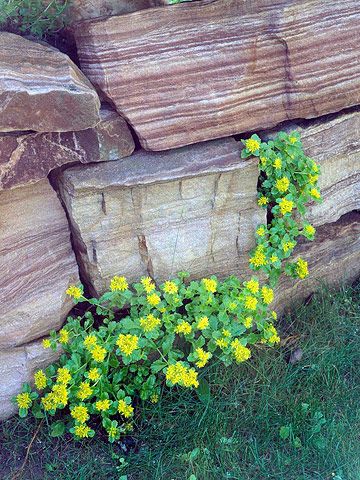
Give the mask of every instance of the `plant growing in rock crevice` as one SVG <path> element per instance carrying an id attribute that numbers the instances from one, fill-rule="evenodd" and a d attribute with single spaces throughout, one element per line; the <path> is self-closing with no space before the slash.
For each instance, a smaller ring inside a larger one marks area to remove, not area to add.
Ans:
<path id="1" fill-rule="evenodd" d="M 263 270 L 270 284 L 262 283 L 255 276 L 243 282 L 233 276 L 221 282 L 214 276 L 197 281 L 186 282 L 187 273 L 180 273 L 176 278 L 157 286 L 149 276 L 130 287 L 124 277 L 116 276 L 111 280 L 110 290 L 98 299 L 87 299 L 81 286 L 72 286 L 66 291 L 76 302 L 89 302 L 102 322 L 97 324 L 90 310 L 82 317 L 70 318 L 59 333 L 53 332 L 43 343 L 44 347 L 56 349 L 60 343 L 64 351 L 58 362 L 35 374 L 35 392 L 27 383 L 16 399 L 21 416 L 26 416 L 30 408 L 36 417 L 54 417 L 60 409 L 67 411 L 64 419 L 53 423 L 52 435 L 61 435 L 67 428 L 77 439 L 95 435 L 93 419 L 99 419 L 112 443 L 131 428 L 136 406 L 142 401 L 158 402 L 164 380 L 168 387 L 196 388 L 201 396 L 206 390 L 206 384 L 199 373 L 214 358 L 227 365 L 248 360 L 251 356 L 251 349 L 255 344 L 274 345 L 280 340 L 274 324 L 278 315 L 270 307 L 274 297 L 273 289 L 281 273 L 300 278 L 308 276 L 307 262 L 300 258 L 295 261 L 289 260 L 299 234 L 313 240 L 315 229 L 304 220 L 306 202 L 310 199 L 321 200 L 316 186 L 320 168 L 303 153 L 299 136 L 295 131 L 289 135 L 282 132 L 274 139 L 264 144 L 256 134 L 244 141 L 243 158 L 253 155 L 259 157 L 260 178 L 259 205 L 268 209 L 272 217 L 269 225 L 259 225 L 256 232 L 257 244 L 251 253 L 250 266 L 253 270 Z M 126 308 L 126 315 L 118 314 Z"/>

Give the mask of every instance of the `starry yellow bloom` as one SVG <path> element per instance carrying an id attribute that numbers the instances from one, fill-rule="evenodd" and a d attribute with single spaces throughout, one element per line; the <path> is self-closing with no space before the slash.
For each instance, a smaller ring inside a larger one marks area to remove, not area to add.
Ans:
<path id="1" fill-rule="evenodd" d="M 43 339 L 42 344 L 43 348 L 47 349 L 51 347 L 51 341 L 48 339 Z"/>
<path id="2" fill-rule="evenodd" d="M 256 310 L 257 305 L 258 301 L 255 297 L 251 296 L 245 296 L 245 308 L 246 308 L 250 310 Z"/>
<path id="3" fill-rule="evenodd" d="M 274 311 L 273 312 L 272 310 L 271 315 L 274 320 L 277 320 L 277 313 Z"/>
<path id="4" fill-rule="evenodd" d="M 291 136 L 290 135 L 289 140 L 291 144 L 295 144 L 297 141 L 297 137 L 293 136 Z"/>
<path id="5" fill-rule="evenodd" d="M 319 169 L 318 165 L 314 162 L 313 161 L 312 167 L 312 171 L 317 174 L 318 172 L 319 174 Z"/>
<path id="6" fill-rule="evenodd" d="M 225 337 L 231 337 L 231 332 L 227 329 L 223 329 L 222 331 L 222 335 Z"/>
<path id="7" fill-rule="evenodd" d="M 262 225 L 261 227 L 260 227 L 256 230 L 256 234 L 261 237 L 265 236 L 267 231 Z"/>
<path id="8" fill-rule="evenodd" d="M 265 206 L 269 203 L 269 199 L 265 196 L 261 196 L 258 200 L 258 205 L 261 206 Z"/>
<path id="9" fill-rule="evenodd" d="M 202 317 L 198 320 L 197 327 L 199 330 L 203 330 L 209 327 L 209 321 L 208 317 L 204 316 L 205 317 Z"/>
<path id="10" fill-rule="evenodd" d="M 286 242 L 282 244 L 282 248 L 285 253 L 286 253 L 290 250 L 291 250 L 295 247 L 295 243 L 291 241 L 287 242 Z"/>
<path id="11" fill-rule="evenodd" d="M 88 382 L 81 382 L 76 396 L 82 400 L 84 400 L 92 395 L 93 391 Z"/>
<path id="12" fill-rule="evenodd" d="M 270 258 L 270 261 L 273 263 L 277 262 L 279 259 L 277 255 L 273 254 Z"/>
<path id="13" fill-rule="evenodd" d="M 285 199 L 287 198 L 282 198 L 279 203 L 280 210 L 283 216 L 284 215 L 287 213 L 291 213 L 292 210 L 294 205 L 293 201 L 289 200 Z"/>
<path id="14" fill-rule="evenodd" d="M 164 292 L 168 294 L 175 294 L 178 292 L 178 288 L 176 284 L 174 282 L 170 281 L 166 281 L 163 288 Z"/>
<path id="15" fill-rule="evenodd" d="M 65 329 L 61 329 L 59 332 L 59 342 L 62 344 L 67 344 L 69 341 L 69 332 Z"/>
<path id="16" fill-rule="evenodd" d="M 100 363 L 104 361 L 105 358 L 107 353 L 106 349 L 98 345 L 94 345 L 96 346 L 93 348 L 91 353 L 92 357 L 95 361 Z"/>
<path id="17" fill-rule="evenodd" d="M 47 384 L 47 378 L 43 370 L 38 370 L 34 375 L 34 381 L 35 385 L 38 390 L 41 390 L 45 388 Z"/>
<path id="18" fill-rule="evenodd" d="M 239 339 L 235 339 L 231 344 L 231 345 L 235 359 L 238 363 L 245 361 L 251 357 L 251 352 L 249 348 L 245 347 L 240 343 Z"/>
<path id="19" fill-rule="evenodd" d="M 296 263 L 296 272 L 299 277 L 300 278 L 302 279 L 309 275 L 308 268 L 308 262 L 303 260 L 302 258 L 299 258 L 297 262 Z"/>
<path id="20" fill-rule="evenodd" d="M 269 305 L 273 301 L 274 297 L 274 293 L 272 289 L 266 286 L 263 286 L 261 290 L 261 294 L 265 304 Z"/>
<path id="21" fill-rule="evenodd" d="M 150 397 L 150 399 L 151 403 L 155 404 L 158 403 L 159 399 L 159 395 L 157 393 L 153 393 Z"/>
<path id="22" fill-rule="evenodd" d="M 307 235 L 312 236 L 314 235 L 316 230 L 315 229 L 312 225 L 308 224 L 306 226 L 305 224 L 304 230 Z"/>
<path id="23" fill-rule="evenodd" d="M 83 424 L 75 426 L 74 431 L 75 435 L 80 438 L 88 438 L 91 431 L 91 430 L 87 425 Z"/>
<path id="24" fill-rule="evenodd" d="M 43 407 L 45 411 L 54 410 L 56 409 L 57 403 L 54 399 L 53 394 L 50 393 L 41 399 L 41 402 Z"/>
<path id="25" fill-rule="evenodd" d="M 175 329 L 175 333 L 182 333 L 186 335 L 187 334 L 191 333 L 192 328 L 189 322 L 183 320 L 177 325 Z"/>
<path id="26" fill-rule="evenodd" d="M 64 367 L 65 368 L 59 368 L 57 372 L 57 382 L 62 384 L 66 385 L 70 382 L 71 378 L 70 370 L 68 368 Z"/>
<path id="27" fill-rule="evenodd" d="M 266 256 L 264 252 L 264 249 L 262 245 L 259 245 L 255 250 L 253 257 L 252 256 L 249 260 L 249 263 L 256 267 L 259 267 L 267 264 Z"/>
<path id="28" fill-rule="evenodd" d="M 259 283 L 257 280 L 251 279 L 251 280 L 245 283 L 245 287 L 249 290 L 250 290 L 251 293 L 256 294 L 259 290 Z"/>
<path id="29" fill-rule="evenodd" d="M 155 290 L 156 287 L 153 281 L 150 277 L 145 277 L 141 279 L 141 283 L 143 286 L 145 290 L 148 294 Z"/>
<path id="30" fill-rule="evenodd" d="M 278 157 L 274 159 L 273 167 L 276 169 L 281 169 L 282 167 L 282 160 Z"/>
<path id="31" fill-rule="evenodd" d="M 87 407 L 80 405 L 79 406 L 75 406 L 75 407 L 71 409 L 71 415 L 74 419 L 80 423 L 85 423 L 89 418 L 88 410 Z"/>
<path id="32" fill-rule="evenodd" d="M 316 199 L 320 199 L 321 197 L 320 192 L 315 188 L 310 189 L 310 192 L 309 192 L 312 197 Z"/>
<path id="33" fill-rule="evenodd" d="M 261 343 L 266 343 L 273 344 L 278 343 L 280 342 L 280 338 L 276 329 L 273 325 L 269 325 L 266 330 L 267 334 L 269 333 L 272 335 L 267 339 L 262 339 Z"/>
<path id="34" fill-rule="evenodd" d="M 66 294 L 73 298 L 77 300 L 81 298 L 83 294 L 82 290 L 80 288 L 73 285 L 70 285 L 66 291 Z"/>
<path id="35" fill-rule="evenodd" d="M 248 151 L 253 154 L 260 149 L 260 142 L 255 139 L 251 138 L 245 141 L 245 146 Z"/>
<path id="36" fill-rule="evenodd" d="M 144 331 L 146 332 L 150 332 L 152 331 L 160 325 L 161 325 L 161 320 L 150 313 L 146 318 L 140 318 L 140 324 Z"/>
<path id="37" fill-rule="evenodd" d="M 16 401 L 19 408 L 22 408 L 27 409 L 32 405 L 32 401 L 29 393 L 28 392 L 24 392 L 19 394 L 16 396 Z"/>
<path id="38" fill-rule="evenodd" d="M 68 403 L 68 394 L 67 390 L 66 385 L 62 384 L 56 384 L 54 385 L 53 385 L 51 394 L 55 408 L 60 404 L 65 405 Z"/>
<path id="39" fill-rule="evenodd" d="M 124 291 L 128 289 L 128 284 L 125 277 L 121 276 L 114 276 L 111 281 L 110 284 L 110 290 L 113 291 Z"/>
<path id="40" fill-rule="evenodd" d="M 308 175 L 309 182 L 312 186 L 313 185 L 318 181 L 319 175 L 315 174 L 317 175 Z"/>
<path id="41" fill-rule="evenodd" d="M 147 301 L 150 305 L 155 307 L 156 306 L 160 303 L 161 299 L 160 298 L 156 293 L 151 293 L 153 294 L 147 295 Z"/>
<path id="42" fill-rule="evenodd" d="M 92 349 L 96 346 L 97 342 L 97 339 L 95 335 L 91 334 L 92 335 L 88 335 L 84 340 L 84 346 L 88 349 L 86 350 L 92 351 Z"/>
<path id="43" fill-rule="evenodd" d="M 99 379 L 101 375 L 100 374 L 98 368 L 93 368 L 89 370 L 88 374 L 88 378 L 93 381 L 95 381 Z"/>
<path id="44" fill-rule="evenodd" d="M 202 280 L 206 290 L 211 293 L 215 293 L 217 288 L 217 284 L 216 280 L 212 279 L 211 279 L 206 278 Z"/>
<path id="45" fill-rule="evenodd" d="M 197 348 L 195 351 L 198 359 L 196 363 L 195 363 L 198 368 L 200 368 L 204 367 L 212 356 L 213 355 L 209 352 L 204 351 L 202 348 Z"/>
<path id="46" fill-rule="evenodd" d="M 276 188 L 280 191 L 278 192 L 284 193 L 288 190 L 290 182 L 288 178 L 286 177 L 282 177 L 282 178 L 277 180 L 276 183 Z"/>
<path id="47" fill-rule="evenodd" d="M 267 162 L 267 158 L 265 157 L 260 157 L 261 166 L 264 167 L 266 166 Z"/>
<path id="48" fill-rule="evenodd" d="M 229 344 L 229 339 L 227 338 L 221 338 L 216 340 L 215 339 L 215 344 L 221 348 L 222 349 L 227 348 Z"/>
<path id="49" fill-rule="evenodd" d="M 108 431 L 108 434 L 110 438 L 113 438 L 117 436 L 118 432 L 118 428 L 113 425 L 111 425 Z"/>
<path id="50" fill-rule="evenodd" d="M 189 368 L 183 376 L 182 381 L 184 386 L 190 388 L 192 387 L 197 388 L 199 385 L 199 383 L 197 379 L 198 375 L 198 374 L 194 369 L 190 368 Z"/>
<path id="51" fill-rule="evenodd" d="M 105 400 L 100 400 L 95 403 L 95 408 L 99 411 L 106 411 L 110 408 L 111 404 L 111 401 L 108 399 L 103 399 Z"/>
<path id="52" fill-rule="evenodd" d="M 120 351 L 126 356 L 130 356 L 137 348 L 138 350 L 138 343 L 139 337 L 135 335 L 128 334 L 124 335 L 125 334 L 120 334 L 116 342 L 116 343 L 119 347 Z"/>
<path id="53" fill-rule="evenodd" d="M 244 319 L 243 323 L 246 328 L 250 328 L 252 326 L 253 318 L 250 316 L 249 316 Z"/>
<path id="54" fill-rule="evenodd" d="M 118 412 L 124 416 L 126 418 L 128 418 L 132 416 L 134 409 L 133 407 L 125 402 L 125 400 L 121 399 L 118 404 Z"/>
<path id="55" fill-rule="evenodd" d="M 166 379 L 173 384 L 179 384 L 189 388 L 193 387 L 197 388 L 199 384 L 197 377 L 197 373 L 194 369 L 185 367 L 181 362 L 177 362 L 174 364 L 168 366 L 166 373 Z"/>

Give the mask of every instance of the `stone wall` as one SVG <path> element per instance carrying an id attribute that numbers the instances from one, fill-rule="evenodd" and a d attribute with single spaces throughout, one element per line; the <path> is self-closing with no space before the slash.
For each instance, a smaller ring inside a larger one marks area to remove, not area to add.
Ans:
<path id="1" fill-rule="evenodd" d="M 304 281 L 281 279 L 274 305 L 280 314 L 292 301 L 304 299 L 325 282 L 332 284 L 358 279 L 360 268 L 360 120 L 359 72 L 360 12 L 356 0 L 336 0 L 328 6 L 321 1 L 288 0 L 240 2 L 236 0 L 205 0 L 169 6 L 167 0 L 95 1 L 90 3 L 76 0 L 72 4 L 72 23 L 65 34 L 76 39 L 81 65 L 75 65 L 67 56 L 50 46 L 6 33 L 0 33 L 1 56 L 0 61 L 0 250 L 1 268 L 0 289 L 0 372 L 2 376 L 0 419 L 15 412 L 10 398 L 18 392 L 23 381 L 29 381 L 34 370 L 54 360 L 54 353 L 41 349 L 41 340 L 53 329 L 60 328 L 72 308 L 64 293 L 68 286 L 81 280 L 92 295 L 104 293 L 113 275 L 123 274 L 132 282 L 147 274 L 159 282 L 185 269 L 195 278 L 213 274 L 223 277 L 233 274 L 243 277 L 248 274 L 248 252 L 254 246 L 256 225 L 266 222 L 265 213 L 256 206 L 258 167 L 255 158 L 241 159 L 239 138 L 248 136 L 248 130 L 257 130 L 265 140 L 280 130 L 300 130 L 306 154 L 321 164 L 320 186 L 324 203 L 309 205 L 308 219 L 319 228 L 314 242 L 300 241 L 294 253 L 308 259 L 311 275 Z"/>

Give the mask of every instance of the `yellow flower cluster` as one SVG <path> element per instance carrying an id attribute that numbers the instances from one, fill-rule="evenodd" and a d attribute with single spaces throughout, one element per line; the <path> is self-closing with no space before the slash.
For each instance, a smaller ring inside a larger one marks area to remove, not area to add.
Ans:
<path id="1" fill-rule="evenodd" d="M 275 160 L 273 164 L 273 167 L 278 170 L 282 168 L 282 160 L 278 157 L 276 158 L 275 159 Z"/>
<path id="2" fill-rule="evenodd" d="M 320 193 L 316 188 L 312 188 L 309 193 L 310 193 L 311 196 L 316 199 L 320 199 L 321 197 Z"/>
<path id="3" fill-rule="evenodd" d="M 193 387 L 197 388 L 200 385 L 197 379 L 198 373 L 192 368 L 188 368 L 180 362 L 176 362 L 175 364 L 171 364 L 167 369 L 166 374 L 166 379 L 174 385 L 177 384 L 190 388 Z"/>
<path id="4" fill-rule="evenodd" d="M 269 203 L 269 199 L 265 196 L 261 196 L 258 200 L 258 205 L 261 206 L 265 206 Z"/>
<path id="5" fill-rule="evenodd" d="M 66 291 L 66 294 L 73 298 L 77 300 L 81 298 L 83 295 L 83 293 L 81 289 L 80 288 L 73 285 L 70 285 Z"/>
<path id="6" fill-rule="evenodd" d="M 128 334 L 124 335 L 125 334 L 120 334 L 116 342 L 121 352 L 126 356 L 130 356 L 138 347 L 138 343 L 139 337 L 135 335 Z"/>
<path id="7" fill-rule="evenodd" d="M 217 289 L 217 284 L 216 280 L 206 278 L 202 280 L 206 290 L 207 291 L 211 293 L 215 293 Z"/>
<path id="8" fill-rule="evenodd" d="M 282 244 L 282 248 L 285 253 L 286 253 L 291 250 L 295 247 L 295 243 L 291 241 L 287 242 L 286 242 Z"/>
<path id="9" fill-rule="evenodd" d="M 155 293 L 153 293 L 147 296 L 147 301 L 150 305 L 154 307 L 158 305 L 159 304 L 161 300 L 159 296 Z"/>
<path id="10" fill-rule="evenodd" d="M 95 335 L 91 334 L 92 335 L 88 335 L 84 340 L 84 346 L 85 346 L 87 350 L 91 352 L 96 345 L 97 343 L 97 338 Z"/>
<path id="11" fill-rule="evenodd" d="M 55 384 L 52 388 L 50 393 L 43 397 L 41 401 L 43 406 L 46 411 L 52 410 L 56 410 L 57 407 L 61 405 L 67 405 L 68 401 L 68 394 L 66 386 L 63 384 Z"/>
<path id="12" fill-rule="evenodd" d="M 100 363 L 104 361 L 107 352 L 106 349 L 96 344 L 92 350 L 92 357 L 95 361 Z"/>
<path id="13" fill-rule="evenodd" d="M 75 435 L 80 438 L 88 438 L 91 430 L 87 425 L 83 424 L 82 424 L 80 425 L 75 426 L 74 431 Z"/>
<path id="14" fill-rule="evenodd" d="M 270 333 L 271 335 L 267 340 L 262 338 L 261 343 L 266 343 L 273 344 L 278 343 L 280 342 L 280 338 L 276 329 L 273 325 L 269 325 L 265 330 L 267 334 Z"/>
<path id="15" fill-rule="evenodd" d="M 38 390 L 41 390 L 45 388 L 47 384 L 47 378 L 43 371 L 44 370 L 38 370 L 34 375 L 34 381 L 35 385 Z"/>
<path id="16" fill-rule="evenodd" d="M 287 213 L 291 213 L 292 210 L 294 205 L 293 201 L 289 200 L 285 199 L 287 198 L 282 198 L 279 203 L 280 210 L 283 216 L 284 215 Z"/>
<path id="17" fill-rule="evenodd" d="M 51 347 L 51 341 L 48 339 L 43 339 L 42 344 L 43 348 L 47 349 Z"/>
<path id="18" fill-rule="evenodd" d="M 280 191 L 278 192 L 284 193 L 288 190 L 290 182 L 288 178 L 286 177 L 282 177 L 282 178 L 277 180 L 276 183 L 276 188 Z"/>
<path id="19" fill-rule="evenodd" d="M 67 385 L 70 382 L 71 378 L 70 370 L 69 369 L 64 367 L 65 368 L 59 368 L 57 372 L 57 382 L 61 384 Z"/>
<path id="20" fill-rule="evenodd" d="M 150 277 L 145 277 L 141 279 L 141 283 L 143 286 L 145 290 L 145 292 L 149 294 L 150 293 L 155 290 L 156 287 L 153 281 Z"/>
<path id="21" fill-rule="evenodd" d="M 307 277 L 309 273 L 308 270 L 308 262 L 303 260 L 302 257 L 301 259 L 300 257 L 296 263 L 296 272 L 299 277 L 299 278 L 303 279 Z"/>
<path id="22" fill-rule="evenodd" d="M 239 339 L 236 339 L 231 342 L 231 345 L 235 359 L 238 363 L 245 361 L 250 358 L 251 354 L 251 353 L 250 349 L 244 346 L 240 343 Z"/>
<path id="23" fill-rule="evenodd" d="M 268 231 L 262 226 L 260 227 L 256 230 L 256 234 L 261 237 L 265 236 L 266 235 L 266 231 Z"/>
<path id="24" fill-rule="evenodd" d="M 261 290 L 261 294 L 265 304 L 268 305 L 273 302 L 274 297 L 274 293 L 272 289 L 266 286 L 263 286 Z"/>
<path id="25" fill-rule="evenodd" d="M 174 282 L 170 281 L 166 281 L 163 288 L 164 292 L 168 294 L 175 294 L 178 292 L 178 288 L 176 284 Z"/>
<path id="26" fill-rule="evenodd" d="M 312 225 L 308 224 L 306 226 L 305 224 L 304 230 L 307 235 L 312 236 L 314 235 L 316 230 L 315 229 Z"/>
<path id="27" fill-rule="evenodd" d="M 140 318 L 140 324 L 144 331 L 146 332 L 150 332 L 157 328 L 157 327 L 161 325 L 161 320 L 150 313 L 146 318 Z"/>
<path id="28" fill-rule="evenodd" d="M 202 317 L 198 320 L 197 327 L 199 330 L 203 330 L 209 327 L 209 321 L 208 317 L 204 316 L 205 317 Z"/>
<path id="29" fill-rule="evenodd" d="M 250 316 L 249 316 L 245 318 L 243 322 L 244 326 L 248 329 L 251 328 L 253 322 L 253 318 Z"/>
<path id="30" fill-rule="evenodd" d="M 186 335 L 187 334 L 191 333 L 192 328 L 188 321 L 181 321 L 177 326 L 175 329 L 175 333 L 179 333 L 178 334 L 182 333 Z"/>
<path id="31" fill-rule="evenodd" d="M 99 411 L 106 411 L 110 408 L 111 404 L 111 401 L 108 399 L 103 399 L 105 400 L 100 400 L 95 403 L 95 408 Z"/>
<path id="32" fill-rule="evenodd" d="M 62 344 L 67 344 L 69 341 L 69 332 L 65 329 L 61 329 L 59 332 L 59 342 Z"/>
<path id="33" fill-rule="evenodd" d="M 254 294 L 258 293 L 259 289 L 259 283 L 257 280 L 251 279 L 251 280 L 245 283 L 246 288 L 252 293 Z"/>
<path id="34" fill-rule="evenodd" d="M 89 419 L 89 415 L 87 407 L 81 405 L 73 407 L 70 412 L 72 417 L 77 421 L 80 423 L 84 423 Z"/>
<path id="35" fill-rule="evenodd" d="M 29 393 L 25 392 L 21 393 L 16 396 L 16 401 L 19 408 L 29 409 L 32 404 L 32 401 Z"/>
<path id="36" fill-rule="evenodd" d="M 246 140 L 245 145 L 246 149 L 251 153 L 253 154 L 260 149 L 260 142 L 254 139 L 250 138 L 251 139 Z"/>
<path id="37" fill-rule="evenodd" d="M 99 379 L 101 375 L 100 374 L 98 369 L 97 368 L 93 368 L 89 370 L 88 374 L 88 378 L 93 381 L 95 381 Z"/>
<path id="38" fill-rule="evenodd" d="M 249 309 L 250 310 L 256 310 L 258 301 L 256 298 L 257 297 L 249 296 L 245 296 L 245 308 Z"/>
<path id="39" fill-rule="evenodd" d="M 196 363 L 196 365 L 199 369 L 200 368 L 204 367 L 212 356 L 213 355 L 209 352 L 204 351 L 202 348 L 197 348 L 195 351 L 198 359 Z"/>
<path id="40" fill-rule="evenodd" d="M 77 396 L 79 399 L 84 400 L 88 398 L 92 395 L 93 391 L 88 382 L 81 382 L 78 389 Z"/>
<path id="41" fill-rule="evenodd" d="M 221 348 L 222 349 L 224 349 L 228 347 L 229 345 L 229 339 L 227 338 L 220 338 L 216 340 L 215 339 L 215 344 Z"/>
<path id="42" fill-rule="evenodd" d="M 118 432 L 118 428 L 113 425 L 111 425 L 108 431 L 108 434 L 110 438 L 113 438 L 117 436 Z"/>
<path id="43" fill-rule="evenodd" d="M 258 245 L 256 249 L 255 250 L 253 257 L 250 258 L 249 263 L 256 267 L 258 267 L 263 266 L 267 264 L 266 256 L 264 252 L 264 248 L 266 248 L 262 245 Z"/>
<path id="44" fill-rule="evenodd" d="M 118 404 L 118 412 L 124 416 L 126 418 L 128 418 L 132 416 L 134 409 L 131 405 L 127 404 L 125 400 L 121 399 Z"/>
<path id="45" fill-rule="evenodd" d="M 113 291 L 124 291 L 128 289 L 128 284 L 125 277 L 121 276 L 114 276 L 111 281 L 110 284 L 110 290 Z"/>

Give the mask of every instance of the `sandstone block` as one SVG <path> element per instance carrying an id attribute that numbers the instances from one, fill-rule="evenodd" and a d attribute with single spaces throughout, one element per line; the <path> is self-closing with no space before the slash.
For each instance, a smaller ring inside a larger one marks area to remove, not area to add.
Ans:
<path id="1" fill-rule="evenodd" d="M 82 131 L 74 132 L 6 134 L 0 135 L 0 190 L 7 189 L 36 182 L 46 177 L 51 170 L 64 164 L 77 162 L 86 163 L 112 160 L 116 160 L 131 155 L 135 147 L 131 132 L 125 120 L 114 111 L 103 107 L 100 112 L 101 120 L 96 127 Z"/>
<path id="2" fill-rule="evenodd" d="M 113 101 L 116 107 L 133 126 L 144 148 L 151 150 L 163 150 L 243 132 L 272 127 L 285 120 L 299 118 L 311 118 L 337 111 L 360 103 L 360 12 L 357 0 L 335 0 L 331 3 L 320 0 L 282 0 L 272 1 L 206 0 L 180 4 L 169 8 L 161 7 L 84 23 L 75 33 L 81 66 L 88 78 Z"/>
<path id="3" fill-rule="evenodd" d="M 5 32 L 0 32 L 0 132 L 30 130 L 42 132 L 74 131 L 87 129 L 93 127 L 98 123 L 100 102 L 95 90 L 85 76 L 67 56 L 54 48 L 30 41 L 20 36 Z"/>
<path id="4" fill-rule="evenodd" d="M 78 21 L 107 16 L 126 14 L 129 13 L 152 6 L 152 0 L 90 0 L 73 0 L 67 9 L 70 25 Z"/>
<path id="5" fill-rule="evenodd" d="M 213 274 L 223 277 L 231 273 L 242 273 L 247 269 L 248 261 L 247 253 L 254 245 L 254 232 L 257 225 L 265 221 L 265 213 L 256 206 L 256 188 L 258 172 L 256 159 L 241 160 L 239 154 L 239 144 L 232 139 L 225 139 L 161 153 L 137 152 L 130 158 L 120 162 L 111 162 L 90 166 L 72 167 L 64 171 L 59 178 L 59 187 L 70 218 L 75 243 L 83 274 L 95 293 L 101 293 L 108 288 L 111 277 L 117 274 L 126 275 L 130 281 L 137 281 L 142 275 L 150 275 L 160 281 L 175 275 L 179 271 L 187 270 L 195 277 Z"/>
<path id="6" fill-rule="evenodd" d="M 4 349 L 36 339 L 61 326 L 72 305 L 71 299 L 66 298 L 65 291 L 70 284 L 79 281 L 78 269 L 70 241 L 70 233 L 65 213 L 56 194 L 46 179 L 36 184 L 8 191 L 0 191 L 0 253 L 1 265 L 0 288 L 1 307 L 0 314 L 0 348 Z"/>

